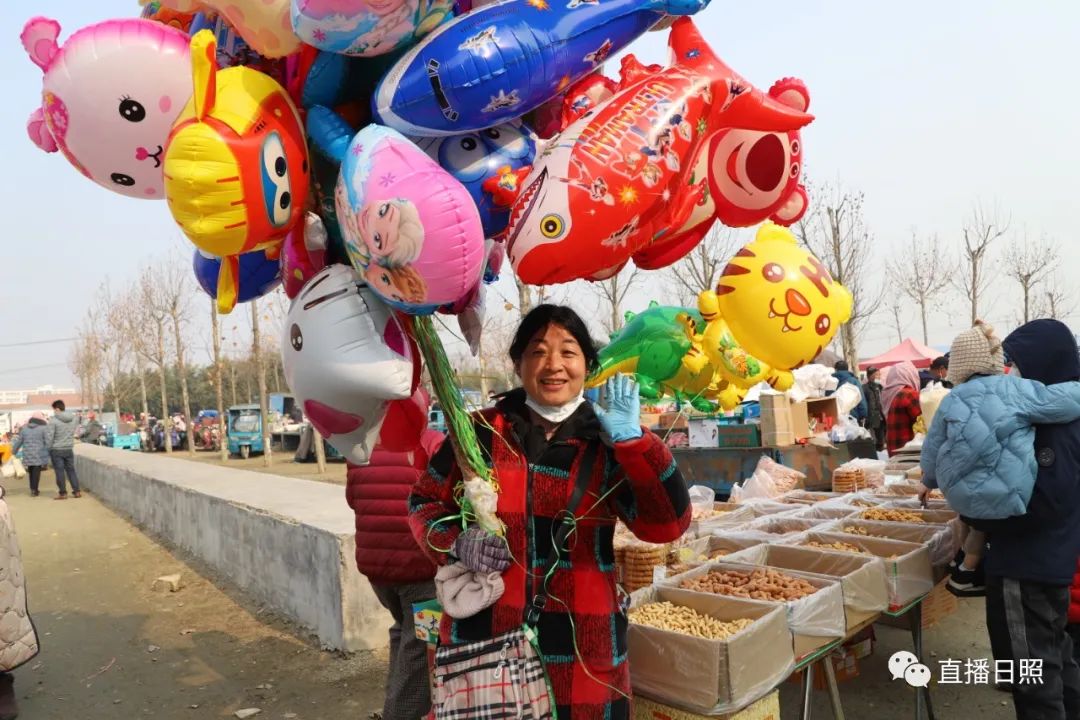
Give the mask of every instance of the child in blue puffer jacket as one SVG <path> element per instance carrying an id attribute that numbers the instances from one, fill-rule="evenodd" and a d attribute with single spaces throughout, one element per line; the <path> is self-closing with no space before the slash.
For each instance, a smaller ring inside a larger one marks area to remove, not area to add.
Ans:
<path id="1" fill-rule="evenodd" d="M 1038 468 L 1034 451 L 1034 424 L 1060 424 L 1080 419 L 1080 383 L 1074 382 L 1049 386 L 1014 375 L 1005 375 L 1003 346 L 990 326 L 978 320 L 975 327 L 958 335 L 951 347 L 948 380 L 956 386 L 941 402 L 923 445 L 921 459 L 923 481 L 926 491 L 939 486 L 952 508 L 965 518 L 993 520 L 1023 515 L 1030 500 Z M 985 544 L 985 534 L 968 528 L 948 589 L 963 597 L 985 593 L 979 566 Z"/>

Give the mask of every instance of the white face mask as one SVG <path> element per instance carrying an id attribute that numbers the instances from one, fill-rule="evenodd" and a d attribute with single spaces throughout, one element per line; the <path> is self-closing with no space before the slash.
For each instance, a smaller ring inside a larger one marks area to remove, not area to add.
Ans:
<path id="1" fill-rule="evenodd" d="M 571 416 L 585 400 L 583 390 L 577 397 L 560 406 L 553 406 L 543 405 L 534 401 L 532 398 L 527 395 L 526 405 L 546 421 L 551 423 L 558 424 L 563 422 Z"/>

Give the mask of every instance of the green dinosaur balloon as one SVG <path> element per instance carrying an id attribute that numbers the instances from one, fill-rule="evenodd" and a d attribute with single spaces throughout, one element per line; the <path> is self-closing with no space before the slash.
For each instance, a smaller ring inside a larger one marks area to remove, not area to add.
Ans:
<path id="1" fill-rule="evenodd" d="M 727 384 L 721 386 L 715 370 L 700 345 L 700 336 L 694 332 L 705 325 L 702 315 L 695 309 L 660 305 L 654 301 L 648 309 L 638 314 L 627 313 L 625 326 L 612 336 L 612 341 L 600 351 L 598 368 L 587 384 L 591 387 L 598 386 L 616 373 L 632 374 L 639 384 L 641 397 L 657 401 L 665 396 L 688 401 L 698 410 L 711 411 L 716 407 L 710 400 L 719 399 Z M 724 397 L 728 406 L 738 403 L 738 398 Z"/>

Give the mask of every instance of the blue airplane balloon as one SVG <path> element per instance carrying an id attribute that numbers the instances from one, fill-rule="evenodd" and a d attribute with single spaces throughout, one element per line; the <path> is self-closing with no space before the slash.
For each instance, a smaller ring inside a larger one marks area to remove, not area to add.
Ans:
<path id="1" fill-rule="evenodd" d="M 479 210 L 485 238 L 491 238 L 505 230 L 509 221 L 510 207 L 497 205 L 491 193 L 483 188 L 484 182 L 504 169 L 515 170 L 531 165 L 536 155 L 536 139 L 529 127 L 518 120 L 477 132 L 445 137 L 412 137 L 413 142 L 467 188 Z"/>
<path id="2" fill-rule="evenodd" d="M 264 295 L 275 289 L 281 282 L 279 261 L 268 259 L 263 250 L 240 254 L 239 259 L 238 288 L 237 302 L 246 302 Z M 202 289 L 212 298 L 217 299 L 218 275 L 221 261 L 218 257 L 195 250 L 193 258 L 193 268 L 196 279 Z"/>
<path id="3" fill-rule="evenodd" d="M 505 0 L 473 10 L 436 30 L 400 59 L 380 82 L 371 105 L 377 121 L 410 136 L 446 136 L 479 130 L 501 124 L 531 111 L 592 71 L 668 15 L 691 15 L 704 8 L 710 0 Z"/>

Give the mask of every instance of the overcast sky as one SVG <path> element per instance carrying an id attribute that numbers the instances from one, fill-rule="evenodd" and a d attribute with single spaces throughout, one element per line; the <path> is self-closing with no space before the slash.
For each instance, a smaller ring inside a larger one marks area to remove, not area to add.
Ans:
<path id="1" fill-rule="evenodd" d="M 1080 34 L 1080 4 L 1069 0 L 928 2 L 871 3 L 848 0 L 778 0 L 768 3 L 714 1 L 697 22 L 716 52 L 750 81 L 765 88 L 782 76 L 796 76 L 808 83 L 815 122 L 803 132 L 807 170 L 812 176 L 866 192 L 866 220 L 875 237 L 873 251 L 880 267 L 909 238 L 912 227 L 925 234 L 938 233 L 949 254 L 955 253 L 962 222 L 975 201 L 996 202 L 1011 216 L 1015 233 L 1048 234 L 1063 244 L 1062 280 L 1075 288 L 1080 249 L 1073 241 L 1077 183 L 1071 174 L 1080 171 L 1080 95 L 1076 91 L 1076 39 Z M 116 287 L 133 281 L 141 264 L 166 253 L 182 241 L 164 202 L 133 200 L 104 190 L 79 175 L 59 154 L 46 155 L 31 144 L 24 129 L 26 117 L 40 102 L 40 71 L 22 51 L 17 35 L 30 12 L 26 3 L 3 2 L 0 11 L 7 90 L 0 143 L 7 170 L 2 176 L 7 223 L 0 274 L 0 298 L 5 309 L 1 345 L 71 337 L 97 285 L 108 275 Z M 72 383 L 66 364 L 68 345 L 55 343 L 0 349 L 0 389 Z M 102 19 L 137 15 L 136 2 L 124 0 L 34 0 L 33 12 L 59 19 L 63 38 L 79 27 Z M 931 323 L 931 344 L 946 344 L 967 324 L 968 305 L 955 294 L 943 300 Z M 1000 277 L 992 292 L 994 303 L 984 314 L 1005 331 L 1016 323 L 1019 294 L 1012 282 Z M 884 315 L 860 339 L 864 357 L 886 349 L 896 341 L 891 318 Z M 666 31 L 642 39 L 631 49 L 646 63 L 666 60 Z M 655 277 L 628 302 L 629 309 L 642 309 L 653 296 L 665 301 Z M 506 276 L 495 288 L 493 306 L 517 298 Z M 907 334 L 919 336 L 914 307 L 908 315 Z M 225 328 L 247 329 L 240 317 L 226 320 Z M 208 357 L 200 345 L 195 361 Z M 595 307 L 591 297 L 580 306 Z"/>

